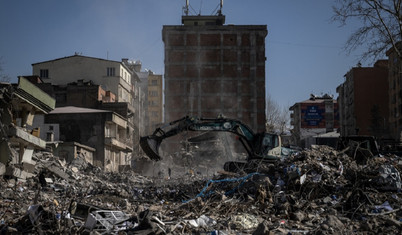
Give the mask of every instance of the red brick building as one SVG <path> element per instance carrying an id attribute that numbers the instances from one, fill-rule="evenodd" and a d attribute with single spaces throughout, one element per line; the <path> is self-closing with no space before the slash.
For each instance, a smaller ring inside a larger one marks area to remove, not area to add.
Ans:
<path id="1" fill-rule="evenodd" d="M 345 74 L 345 82 L 338 86 L 337 88 L 340 118 L 341 136 L 356 135 L 373 135 L 379 137 L 389 137 L 388 125 L 389 109 L 388 101 L 389 97 L 388 93 L 389 89 L 388 76 L 388 60 L 380 60 L 375 63 L 373 67 L 353 67 L 350 71 Z"/>
<path id="2" fill-rule="evenodd" d="M 171 26 L 164 26 L 162 34 L 165 47 L 165 122 L 173 121 L 186 115 L 212 118 L 222 114 L 227 117 L 241 120 L 248 125 L 255 131 L 264 131 L 266 122 L 265 111 L 265 38 L 267 34 L 267 25 L 223 25 L 225 20 L 223 15 L 216 16 L 182 16 L 183 25 Z"/>

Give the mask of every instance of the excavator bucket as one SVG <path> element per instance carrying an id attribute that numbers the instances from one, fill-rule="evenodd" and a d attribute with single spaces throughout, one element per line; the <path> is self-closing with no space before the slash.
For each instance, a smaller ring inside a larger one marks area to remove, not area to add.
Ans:
<path id="1" fill-rule="evenodd" d="M 159 154 L 159 148 L 162 141 L 161 139 L 154 136 L 146 136 L 140 138 L 140 145 L 142 149 L 148 157 L 152 160 L 157 161 L 161 160 L 161 156 Z"/>

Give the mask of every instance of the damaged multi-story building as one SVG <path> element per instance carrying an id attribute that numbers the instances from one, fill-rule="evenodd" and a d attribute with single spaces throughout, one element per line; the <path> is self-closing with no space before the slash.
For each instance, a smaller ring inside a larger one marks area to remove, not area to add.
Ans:
<path id="1" fill-rule="evenodd" d="M 234 118 L 242 121 L 256 131 L 264 131 L 266 119 L 265 112 L 265 39 L 267 32 L 267 25 L 225 25 L 225 17 L 220 10 L 214 15 L 188 15 L 188 2 L 185 13 L 182 17 L 182 25 L 163 26 L 162 36 L 164 44 L 165 60 L 165 106 L 164 115 L 167 122 L 175 120 L 187 115 L 201 117 L 214 118 L 223 115 L 229 118 Z"/>
<path id="2" fill-rule="evenodd" d="M 116 159 L 114 165 L 123 164 L 122 166 L 126 167 L 128 155 L 132 157 L 137 156 L 141 153 L 139 146 L 139 137 L 149 132 L 150 123 L 157 122 L 153 119 L 149 119 L 148 101 L 149 87 L 154 90 L 158 90 L 157 96 L 161 99 L 157 106 L 153 106 L 152 114 L 154 118 L 154 108 L 158 109 L 158 116 L 162 117 L 162 75 L 157 75 L 148 70 L 142 71 L 142 65 L 140 61 L 133 61 L 123 58 L 122 61 L 115 61 L 79 55 L 78 53 L 72 56 L 32 64 L 33 70 L 33 76 L 29 77 L 38 84 L 36 85 L 56 99 L 56 107 L 63 107 L 70 106 L 98 110 L 112 111 L 127 122 L 125 135 L 119 135 L 119 142 L 122 142 L 128 146 L 123 148 L 118 144 L 114 146 L 115 151 L 103 151 L 106 156 L 102 156 L 97 153 L 94 156 L 94 163 L 100 158 L 99 165 L 105 166 L 102 159 Z M 47 128 L 60 125 L 47 123 L 43 125 L 47 134 L 55 131 Z M 148 87 L 148 76 L 154 77 L 152 80 L 160 79 L 155 85 L 152 81 Z M 62 132 L 56 139 L 66 141 Z M 87 143 L 86 138 L 74 140 L 83 143 Z M 109 145 L 113 145 L 113 141 L 111 142 L 104 141 Z M 118 167 L 109 168 L 115 171 Z M 93 144 L 86 147 L 96 147 Z M 74 144 L 75 148 L 81 147 Z M 117 156 L 122 156 L 119 160 Z M 154 97 L 154 91 L 151 96 Z M 160 119 L 156 120 L 160 123 Z M 47 135 L 47 138 L 52 135 Z"/>
<path id="3" fill-rule="evenodd" d="M 96 150 L 91 163 L 107 171 L 117 172 L 130 167 L 131 163 L 131 155 L 133 148 L 132 142 L 127 137 L 128 132 L 127 125 L 127 119 L 112 111 L 104 110 L 83 108 L 70 106 L 56 108 L 45 117 L 45 124 L 58 123 L 60 130 L 60 140 L 70 143 L 78 140 L 84 145 L 93 147 Z"/>
<path id="4" fill-rule="evenodd" d="M 123 58 L 122 62 L 84 56 L 76 55 L 43 62 L 32 64 L 33 70 L 33 76 L 39 76 L 43 83 L 36 84 L 55 98 L 57 107 L 62 107 L 69 106 L 108 111 L 112 112 L 125 120 L 125 134 L 120 136 L 119 140 L 130 146 L 128 148 L 120 148 L 119 144 L 114 145 L 113 141 L 104 140 L 104 142 L 114 148 L 119 150 L 121 153 L 110 151 L 102 151 L 106 156 L 101 156 L 97 152 L 95 162 L 104 159 L 115 159 L 113 165 L 117 165 L 121 162 L 127 163 L 127 154 L 132 155 L 133 147 L 138 145 L 139 136 L 139 130 L 142 125 L 139 118 L 141 108 L 138 104 L 140 100 L 136 99 L 139 87 L 137 79 L 133 78 L 133 71 L 126 64 Z M 77 137 L 74 141 L 83 143 L 87 142 L 86 138 L 82 139 Z M 61 133 L 60 140 L 67 141 L 61 137 L 66 136 Z M 111 167 L 112 171 L 118 169 L 118 167 Z M 123 159 L 117 159 L 119 155 Z M 104 166 L 103 162 L 98 164 Z M 96 147 L 95 144 L 89 147 Z M 70 137 L 68 141 L 73 141 Z"/>
<path id="5" fill-rule="evenodd" d="M 44 92 L 38 88 L 27 79 L 23 77 L 19 77 L 17 84 L 0 83 L 0 171 L 7 169 L 7 172 L 1 172 L 1 176 L 4 173 L 12 175 L 22 180 L 35 170 L 34 162 L 31 160 L 34 150 L 44 150 L 46 147 L 46 142 L 39 137 L 40 130 L 33 127 L 33 120 L 36 114 L 47 114 L 55 108 L 55 100 Z"/>

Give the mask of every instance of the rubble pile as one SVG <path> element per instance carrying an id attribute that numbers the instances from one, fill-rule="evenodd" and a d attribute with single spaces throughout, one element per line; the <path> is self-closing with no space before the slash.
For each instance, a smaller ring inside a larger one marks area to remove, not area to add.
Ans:
<path id="1" fill-rule="evenodd" d="M 121 234 L 299 234 L 399 234 L 402 229 L 402 190 L 400 173 L 402 169 L 402 158 L 395 155 L 377 156 L 369 159 L 363 164 L 359 164 L 350 156 L 326 146 L 314 146 L 275 163 L 253 162 L 247 171 L 231 172 L 219 171 L 213 178 L 204 179 L 200 177 L 188 176 L 176 179 L 158 179 L 141 176 L 133 172 L 115 173 L 104 172 L 100 169 L 87 163 L 80 157 L 69 163 L 47 152 L 36 152 L 31 159 L 36 162 L 34 171 L 25 180 L 5 173 L 0 182 L 0 233 L 40 233 L 97 234 L 95 233 Z"/>

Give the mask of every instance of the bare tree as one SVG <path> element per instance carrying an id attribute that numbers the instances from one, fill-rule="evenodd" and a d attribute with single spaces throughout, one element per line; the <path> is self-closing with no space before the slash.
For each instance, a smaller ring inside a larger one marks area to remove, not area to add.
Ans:
<path id="1" fill-rule="evenodd" d="M 270 95 L 267 96 L 266 105 L 266 128 L 267 132 L 275 132 L 281 134 L 285 133 L 288 129 L 289 119 L 289 112 L 287 108 L 285 107 L 280 107 L 278 103 L 274 101 Z"/>
<path id="2" fill-rule="evenodd" d="M 11 80 L 11 78 L 7 75 L 3 73 L 3 68 L 2 64 L 3 65 L 2 59 L 0 56 L 0 82 L 10 82 Z"/>
<path id="3" fill-rule="evenodd" d="M 394 48 L 399 58 L 402 58 L 402 50 L 396 46 L 401 40 L 402 30 L 402 19 L 401 4 L 402 0 L 337 0 L 333 8 L 334 14 L 331 20 L 339 22 L 343 25 L 346 25 L 347 21 L 355 18 L 361 22 L 361 26 L 351 34 L 345 45 L 345 50 L 349 53 L 361 47 L 367 47 L 361 55 L 363 60 L 372 59 L 374 60 L 384 56 L 385 52 L 392 47 Z"/>

